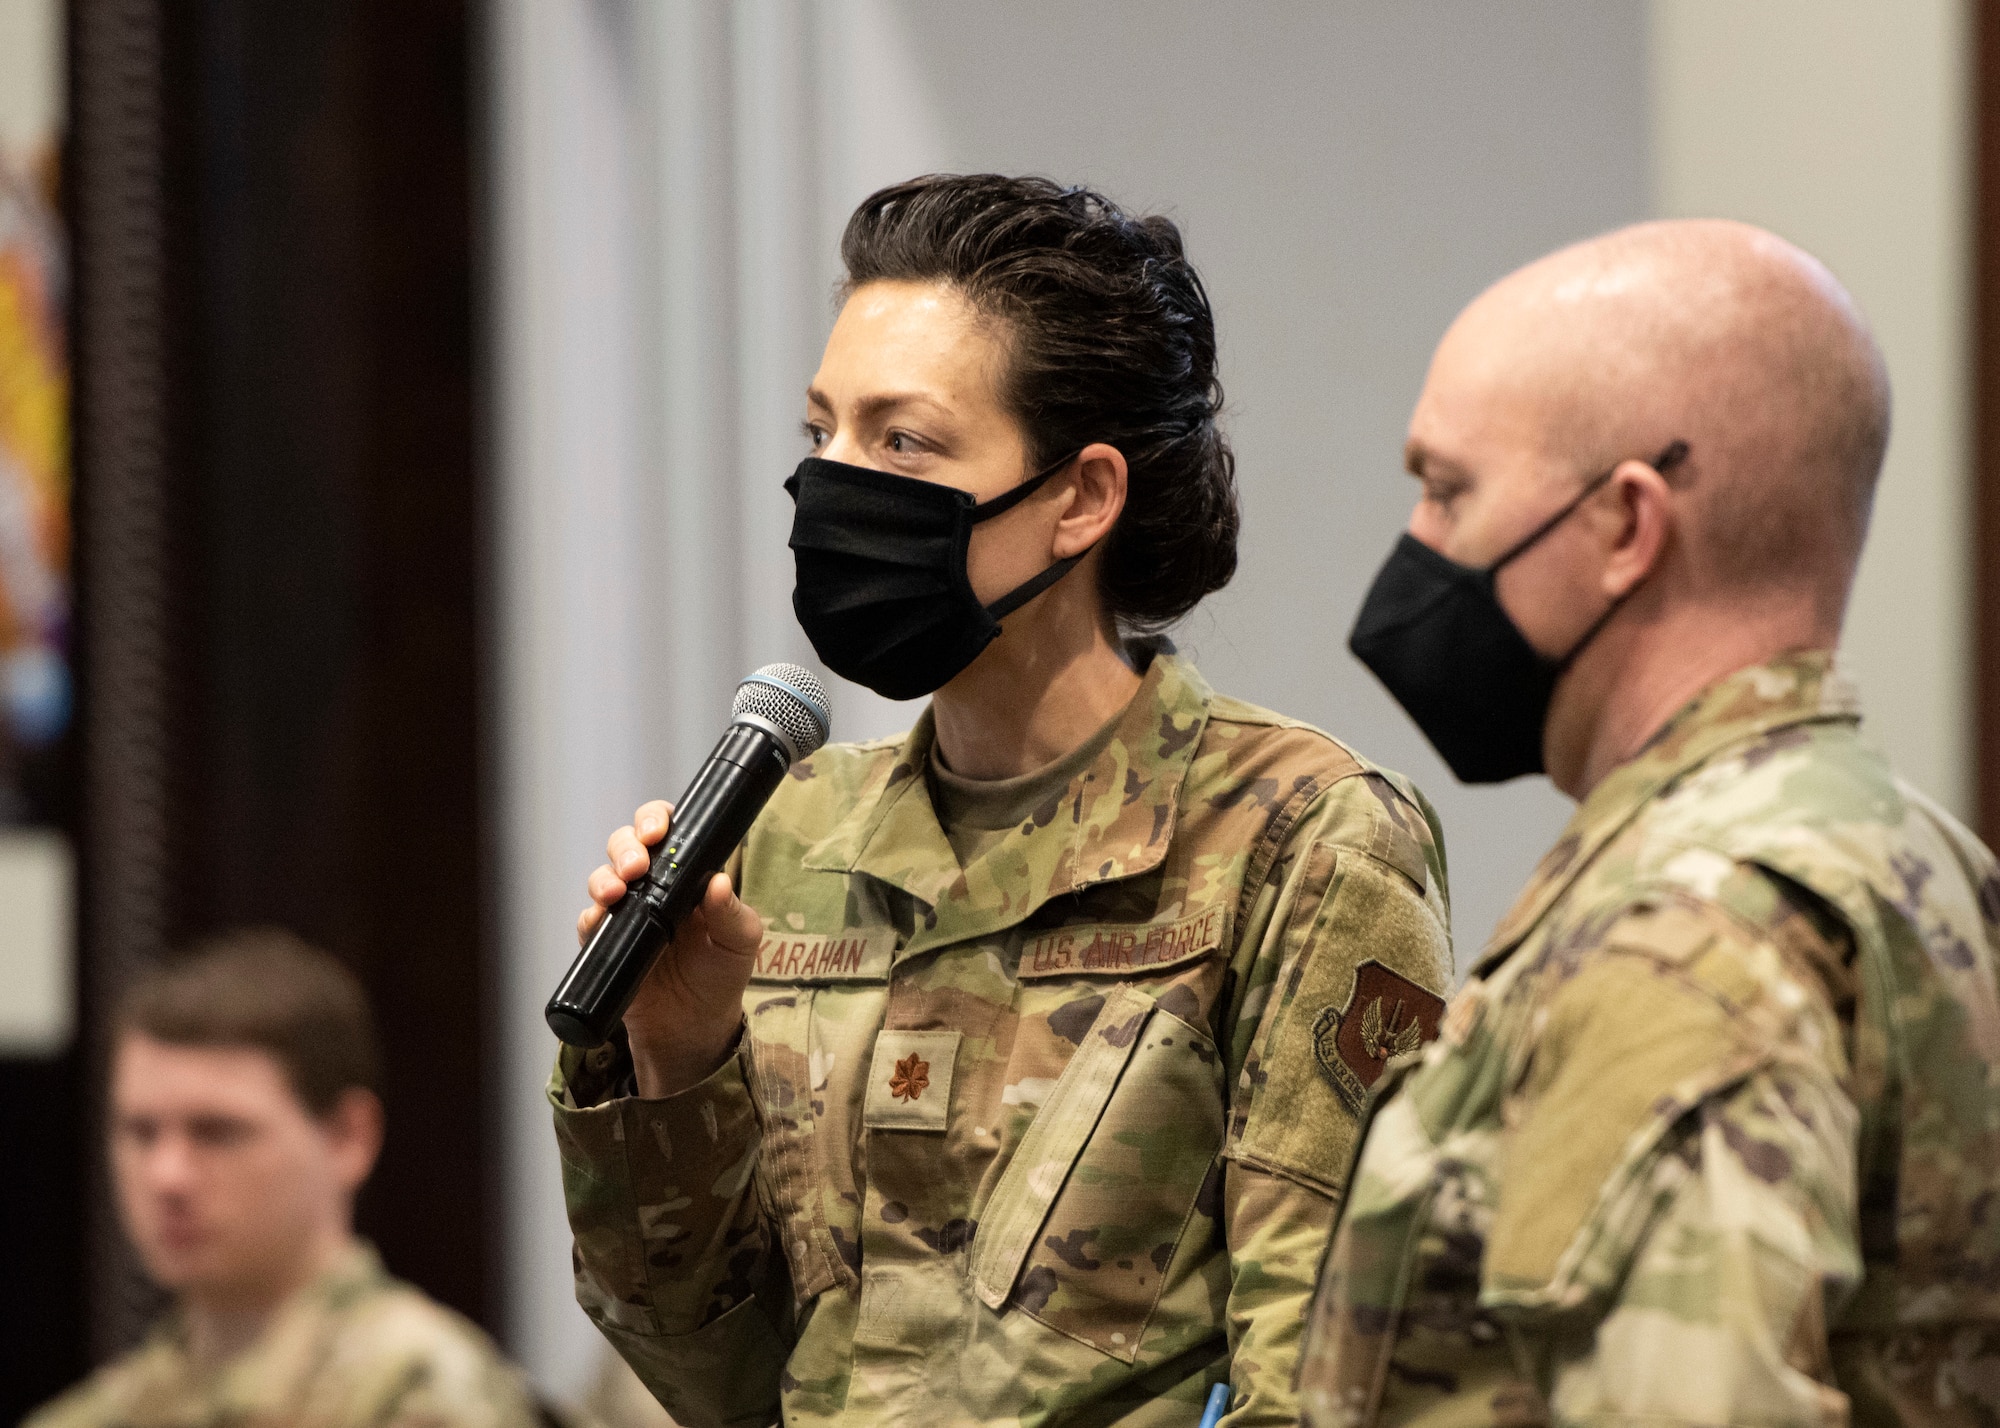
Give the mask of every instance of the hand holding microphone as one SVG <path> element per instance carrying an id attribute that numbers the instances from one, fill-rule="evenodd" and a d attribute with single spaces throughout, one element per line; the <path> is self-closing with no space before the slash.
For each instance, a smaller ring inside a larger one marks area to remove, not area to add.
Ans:
<path id="1" fill-rule="evenodd" d="M 658 802 L 645 805 L 606 845 L 611 861 L 591 876 L 592 905 L 578 921 L 585 944 L 545 1010 L 548 1023 L 564 1041 L 580 1046 L 599 1045 L 625 1016 L 642 1094 L 665 1095 L 693 1084 L 719 1064 L 740 1021 L 740 1002 L 763 930 L 761 920 L 737 899 L 721 869 L 791 765 L 817 749 L 829 734 L 825 693 L 811 673 L 795 665 L 771 665 L 748 677 L 738 689 L 731 724 L 674 809 Z"/>
<path id="2" fill-rule="evenodd" d="M 670 1095 L 699 1083 L 725 1059 L 741 1018 L 741 1001 L 764 930 L 760 916 L 738 898 L 728 875 L 717 872 L 709 880 L 702 900 L 684 919 L 640 983 L 624 1016 L 639 1094 L 650 1099 Z M 608 863 L 590 874 L 591 905 L 579 916 L 579 943 L 587 943 L 590 934 L 649 869 L 649 849 L 666 837 L 673 811 L 668 803 L 655 799 L 636 811 L 633 823 L 612 834 L 607 844 Z"/>

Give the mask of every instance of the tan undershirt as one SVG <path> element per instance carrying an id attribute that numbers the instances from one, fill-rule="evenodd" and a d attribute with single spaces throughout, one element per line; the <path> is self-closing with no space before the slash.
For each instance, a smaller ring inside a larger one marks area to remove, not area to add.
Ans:
<path id="1" fill-rule="evenodd" d="M 928 764 L 929 788 L 938 819 L 961 867 L 968 867 L 1008 833 L 1057 799 L 1104 752 L 1125 714 L 1122 710 L 1080 746 L 1045 767 L 1011 778 L 992 780 L 969 779 L 950 771 L 944 764 L 934 742 Z"/>

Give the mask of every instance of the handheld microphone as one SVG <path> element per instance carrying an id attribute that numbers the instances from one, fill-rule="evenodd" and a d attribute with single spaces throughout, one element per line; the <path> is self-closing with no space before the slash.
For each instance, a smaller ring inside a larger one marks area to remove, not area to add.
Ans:
<path id="1" fill-rule="evenodd" d="M 793 763 L 819 749 L 831 732 L 826 692 L 811 671 L 790 663 L 766 665 L 745 679 L 736 691 L 730 725 L 674 809 L 666 838 L 651 850 L 649 868 L 607 912 L 546 1005 L 545 1020 L 561 1041 L 584 1049 L 602 1044 L 622 1017 L 647 973 L 686 915 L 701 903 L 713 875 L 720 870 Z"/>

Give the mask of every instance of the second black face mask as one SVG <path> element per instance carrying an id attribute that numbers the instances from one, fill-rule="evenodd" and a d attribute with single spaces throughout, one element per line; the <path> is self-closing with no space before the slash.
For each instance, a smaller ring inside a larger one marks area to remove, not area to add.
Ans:
<path id="1" fill-rule="evenodd" d="M 971 663 L 1001 632 L 1000 620 L 1072 570 L 1082 554 L 1058 562 L 990 605 L 982 605 L 971 588 L 966 565 L 972 527 L 1009 509 L 1039 488 L 1070 462 L 1069 456 L 984 505 L 957 487 L 809 456 L 784 484 L 796 503 L 790 545 L 795 557 L 794 613 L 828 670 L 893 700 L 931 694 Z"/>
<path id="2" fill-rule="evenodd" d="M 1539 654 L 1518 631 L 1493 592 L 1496 568 L 1471 567 L 1455 563 L 1406 533 L 1401 536 L 1366 597 L 1350 639 L 1350 650 L 1383 682 L 1462 783 L 1492 783 L 1543 770 L 1542 729 L 1560 664 Z"/>
<path id="3" fill-rule="evenodd" d="M 1406 533 L 1400 538 L 1365 599 L 1350 638 L 1350 648 L 1396 698 L 1461 782 L 1492 783 L 1544 771 L 1543 733 L 1556 680 L 1599 633 L 1628 596 L 1613 602 L 1561 658 L 1541 655 L 1521 633 L 1497 599 L 1497 572 L 1540 542 L 1613 477 L 1615 467 L 1591 481 L 1569 501 L 1489 566 L 1475 568 L 1454 562 Z M 1687 444 L 1677 440 L 1649 464 L 1665 474 L 1687 457 Z"/>

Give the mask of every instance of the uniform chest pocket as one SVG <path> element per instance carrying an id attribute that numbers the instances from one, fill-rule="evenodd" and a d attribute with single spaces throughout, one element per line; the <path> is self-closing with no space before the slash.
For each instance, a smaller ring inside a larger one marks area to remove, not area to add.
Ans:
<path id="1" fill-rule="evenodd" d="M 1195 1237 L 1205 1244 L 1219 1211 L 1219 1153 L 1225 1128 L 1220 1065 L 1209 1036 L 1157 1007 L 1148 992 L 1124 985 L 1113 989 L 1048 1095 L 980 1216 L 969 1268 L 976 1292 L 990 1308 L 1020 1311 L 1125 1363 L 1135 1359 L 1164 1287 L 1189 1268 L 1180 1249 L 1190 1239 L 1190 1221 L 1204 1219 Z"/>

